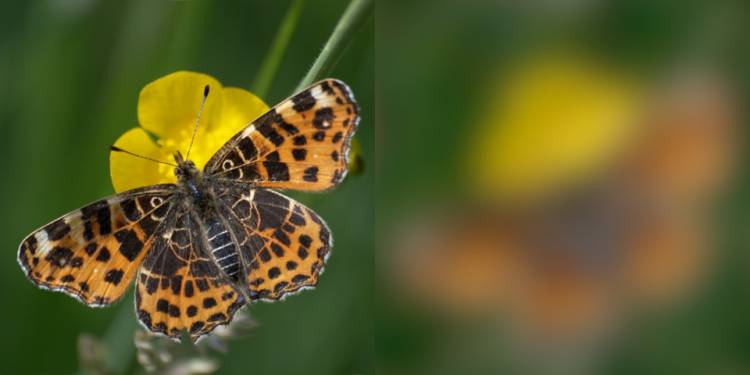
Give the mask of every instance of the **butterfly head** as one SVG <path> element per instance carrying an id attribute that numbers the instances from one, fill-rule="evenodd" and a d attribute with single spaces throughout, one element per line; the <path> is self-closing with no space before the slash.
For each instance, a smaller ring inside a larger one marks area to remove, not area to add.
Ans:
<path id="1" fill-rule="evenodd" d="M 177 164 L 174 171 L 175 175 L 180 182 L 185 182 L 189 180 L 194 180 L 199 177 L 200 172 L 195 165 L 191 160 L 185 160 L 179 151 L 175 153 L 175 160 Z"/>

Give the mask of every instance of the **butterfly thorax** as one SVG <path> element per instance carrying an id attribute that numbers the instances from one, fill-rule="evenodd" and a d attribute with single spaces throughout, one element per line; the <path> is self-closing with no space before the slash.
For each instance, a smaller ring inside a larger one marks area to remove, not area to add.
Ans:
<path id="1" fill-rule="evenodd" d="M 178 151 L 175 155 L 177 166 L 174 171 L 178 181 L 178 184 L 186 194 L 192 198 L 192 202 L 197 206 L 203 208 L 207 203 L 208 197 L 204 179 L 202 174 L 191 160 L 184 160 Z"/>

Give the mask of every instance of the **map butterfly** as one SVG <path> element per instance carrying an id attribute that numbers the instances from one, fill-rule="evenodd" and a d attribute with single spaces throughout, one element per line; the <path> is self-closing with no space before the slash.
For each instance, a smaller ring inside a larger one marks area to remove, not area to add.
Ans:
<path id="1" fill-rule="evenodd" d="M 177 183 L 148 186 L 124 192 L 95 202 L 65 215 L 30 234 L 19 246 L 18 261 L 28 278 L 39 287 L 65 293 L 92 307 L 108 306 L 120 298 L 136 278 L 135 307 L 138 320 L 150 331 L 178 340 L 182 331 L 187 329 L 193 342 L 232 319 L 234 313 L 247 303 L 261 300 L 274 301 L 316 285 L 332 247 L 332 235 L 326 223 L 313 210 L 271 189 L 291 189 L 303 191 L 326 191 L 338 185 L 346 176 L 351 139 L 359 123 L 359 109 L 348 86 L 339 80 L 329 79 L 317 83 L 275 106 L 230 139 L 212 156 L 202 171 L 179 153 L 175 153 Z M 207 85 L 203 101 L 210 90 Z"/>

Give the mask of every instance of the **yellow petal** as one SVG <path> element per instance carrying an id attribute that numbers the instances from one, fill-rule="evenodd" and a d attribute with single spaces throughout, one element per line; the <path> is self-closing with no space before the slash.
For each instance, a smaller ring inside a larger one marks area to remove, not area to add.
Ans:
<path id="1" fill-rule="evenodd" d="M 540 61 L 531 61 L 503 84 L 481 131 L 474 139 L 471 163 L 475 186 L 485 194 L 512 200 L 540 198 L 547 195 L 555 194 L 592 177 L 612 164 L 633 140 L 638 128 L 635 119 L 639 112 L 639 93 L 636 82 L 607 67 L 585 59 L 547 56 Z"/>
<path id="2" fill-rule="evenodd" d="M 164 145 L 179 149 L 184 153 L 192 135 L 194 126 L 204 94 L 204 89 L 207 84 L 211 88 L 201 116 L 198 136 L 206 133 L 217 123 L 221 115 L 222 97 L 222 86 L 217 80 L 210 76 L 193 72 L 179 71 L 160 78 L 146 85 L 141 91 L 138 103 L 138 119 L 141 126 L 157 136 Z"/>
<path id="3" fill-rule="evenodd" d="M 175 183 L 176 179 L 173 172 L 173 167 L 140 158 L 120 152 L 110 152 L 110 171 L 112 182 L 117 193 L 143 186 L 166 183 Z M 157 146 L 142 128 L 133 128 L 125 133 L 115 142 L 115 146 L 131 152 L 161 161 L 174 162 L 173 158 L 168 151 Z"/>
<path id="4" fill-rule="evenodd" d="M 223 102 L 221 116 L 217 123 L 211 128 L 204 138 L 197 138 L 191 152 L 190 159 L 194 161 L 197 167 L 202 169 L 205 164 L 216 151 L 233 136 L 261 115 L 268 111 L 268 107 L 261 99 L 249 92 L 243 89 L 230 87 L 222 89 Z"/>

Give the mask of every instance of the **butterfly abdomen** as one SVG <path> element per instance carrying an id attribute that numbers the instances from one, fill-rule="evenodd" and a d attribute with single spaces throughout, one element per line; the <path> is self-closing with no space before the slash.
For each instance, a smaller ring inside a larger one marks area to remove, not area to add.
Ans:
<path id="1" fill-rule="evenodd" d="M 220 268 L 230 277 L 234 278 L 239 274 L 240 266 L 237 248 L 227 227 L 217 218 L 213 219 L 209 219 L 207 223 L 208 230 L 207 233 L 208 244 L 213 258 Z"/>

